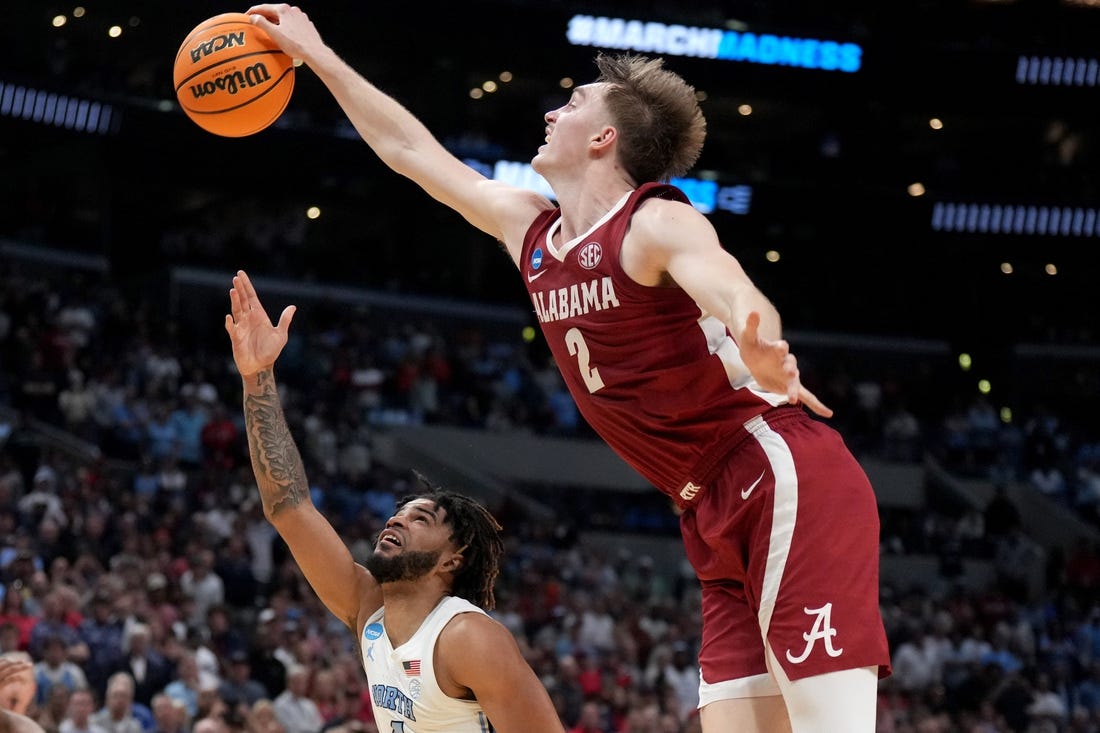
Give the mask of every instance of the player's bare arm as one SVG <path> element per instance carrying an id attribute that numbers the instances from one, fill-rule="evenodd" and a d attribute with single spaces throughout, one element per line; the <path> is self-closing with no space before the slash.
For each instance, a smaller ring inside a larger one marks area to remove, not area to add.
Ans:
<path id="1" fill-rule="evenodd" d="M 563 727 L 548 693 L 523 656 L 511 632 L 496 620 L 477 613 L 465 613 L 454 617 L 443 630 L 437 642 L 435 653 L 436 676 L 442 689 L 450 696 L 458 698 L 477 698 L 497 733 L 563 733 Z"/>
<path id="2" fill-rule="evenodd" d="M 365 79 L 324 42 L 316 28 L 302 10 L 285 4 L 263 4 L 248 9 L 255 23 L 270 35 L 286 53 L 308 65 L 327 87 L 363 139 L 387 166 L 416 183 L 432 197 L 456 211 L 475 227 L 504 243 L 514 258 L 519 255 L 515 232 L 523 221 L 524 230 L 537 213 L 552 204 L 545 197 L 523 189 L 492 182 L 451 154 L 409 110 Z"/>
<path id="3" fill-rule="evenodd" d="M 285 345 L 294 310 L 293 305 L 284 310 L 277 327 L 271 323 L 246 273 L 239 272 L 230 291 L 231 313 L 226 316 L 225 327 L 230 336 L 235 362 L 242 376 L 245 424 L 250 456 L 265 515 L 283 538 L 310 585 L 329 610 L 352 629 L 358 631 L 361 619 L 381 605 L 381 590 L 368 572 L 354 561 L 349 551 L 332 526 L 317 510 L 310 497 L 308 482 L 301 456 L 286 421 L 274 375 L 274 362 Z"/>
<path id="4" fill-rule="evenodd" d="M 761 335 L 772 339 L 781 339 L 781 325 L 779 315 L 769 300 L 757 289 L 736 259 L 724 250 L 710 222 L 691 205 L 677 201 L 653 198 L 645 201 L 634 215 L 623 246 L 623 266 L 628 275 L 643 285 L 677 284 L 707 311 L 720 319 L 736 334 L 741 334 L 749 313 L 755 311 L 762 314 Z"/>
<path id="5" fill-rule="evenodd" d="M 635 213 L 623 247 L 623 268 L 634 280 L 647 285 L 663 285 L 670 280 L 681 287 L 707 312 L 720 319 L 736 337 L 742 359 L 760 385 L 773 393 L 786 394 L 792 404 L 803 403 L 817 414 L 827 417 L 833 412 L 801 384 L 796 359 L 782 335 L 781 319 L 774 305 L 753 283 L 738 261 L 723 248 L 711 223 L 689 204 L 661 199 L 649 199 Z"/>
<path id="6" fill-rule="evenodd" d="M 45 733 L 45 729 L 35 720 L 25 715 L 8 710 L 0 710 L 0 733 Z"/>

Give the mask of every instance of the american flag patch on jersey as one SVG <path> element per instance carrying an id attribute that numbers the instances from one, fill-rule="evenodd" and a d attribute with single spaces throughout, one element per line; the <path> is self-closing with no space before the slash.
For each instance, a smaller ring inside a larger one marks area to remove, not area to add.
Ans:
<path id="1" fill-rule="evenodd" d="M 421 660 L 412 660 L 410 661 L 403 661 L 402 665 L 406 675 L 409 676 L 420 676 L 420 668 Z"/>

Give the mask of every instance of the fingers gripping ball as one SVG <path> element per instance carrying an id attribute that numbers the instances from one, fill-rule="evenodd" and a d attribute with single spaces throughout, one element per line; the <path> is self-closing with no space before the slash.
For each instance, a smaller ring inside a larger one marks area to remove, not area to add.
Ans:
<path id="1" fill-rule="evenodd" d="M 284 112 L 293 91 L 295 74 L 293 60 L 277 46 L 265 32 L 252 24 L 247 14 L 234 12 L 217 15 L 202 22 L 190 32 L 179 48 L 174 63 L 174 86 L 179 103 L 190 119 L 207 131 L 224 137 L 243 137 L 259 132 L 272 124 Z"/>

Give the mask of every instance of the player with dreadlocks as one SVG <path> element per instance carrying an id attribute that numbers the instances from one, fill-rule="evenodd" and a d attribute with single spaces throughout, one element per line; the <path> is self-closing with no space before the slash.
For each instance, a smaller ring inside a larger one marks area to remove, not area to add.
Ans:
<path id="1" fill-rule="evenodd" d="M 295 306 L 286 306 L 275 326 L 266 313 L 247 274 L 239 270 L 230 291 L 230 313 L 224 318 L 236 365 L 242 377 L 245 425 L 250 455 L 265 515 L 285 542 L 310 585 L 328 609 L 357 633 L 379 731 L 481 733 L 491 728 L 498 732 L 563 733 L 563 726 L 545 689 L 523 656 L 511 632 L 486 613 L 494 604 L 493 588 L 503 550 L 499 524 L 486 509 L 471 498 L 434 487 L 420 477 L 422 491 L 399 502 L 363 565 L 356 563 L 346 545 L 312 501 L 302 459 L 283 412 L 274 375 L 274 363 L 285 346 Z"/>
<path id="2" fill-rule="evenodd" d="M 500 572 L 500 560 L 504 550 L 504 544 L 500 532 L 502 528 L 489 511 L 479 503 L 466 495 L 444 490 L 434 485 L 422 474 L 414 472 L 422 493 L 410 495 L 398 500 L 397 509 L 417 499 L 425 499 L 433 502 L 445 511 L 453 533 L 451 538 L 456 546 L 463 548 L 464 562 L 455 574 L 452 595 L 465 599 L 485 610 L 491 610 L 495 607 L 494 584 Z"/>

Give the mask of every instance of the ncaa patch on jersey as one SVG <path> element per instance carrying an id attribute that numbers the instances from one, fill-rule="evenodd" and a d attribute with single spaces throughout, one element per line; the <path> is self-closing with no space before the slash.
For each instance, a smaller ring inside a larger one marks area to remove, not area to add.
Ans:
<path id="1" fill-rule="evenodd" d="M 383 627 L 381 623 L 372 623 L 365 628 L 363 633 L 365 638 L 369 640 L 375 640 L 381 637 L 383 631 Z"/>
<path id="2" fill-rule="evenodd" d="M 543 257 L 543 252 L 541 248 L 536 248 L 532 254 L 530 262 L 531 268 L 534 270 L 538 270 L 541 266 L 542 261 Z"/>

